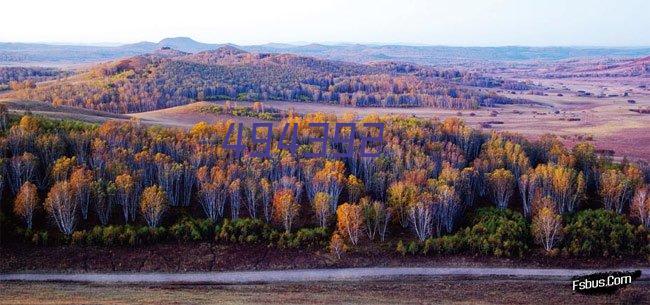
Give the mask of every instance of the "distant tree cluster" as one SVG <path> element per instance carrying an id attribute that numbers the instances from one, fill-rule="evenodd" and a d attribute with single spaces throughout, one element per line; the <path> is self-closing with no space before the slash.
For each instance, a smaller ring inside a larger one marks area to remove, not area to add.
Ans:
<path id="1" fill-rule="evenodd" d="M 393 63 L 355 64 L 282 54 L 258 54 L 246 53 L 230 47 L 188 55 L 183 53 L 172 56 L 157 54 L 150 54 L 99 65 L 70 80 L 29 87 L 15 94 L 16 97 L 48 101 L 57 105 L 67 105 L 120 113 L 147 111 L 181 105 L 200 100 L 276 100 L 324 103 L 361 107 L 436 107 L 458 109 L 472 109 L 499 104 L 524 103 L 525 100 L 512 99 L 492 93 L 467 88 L 464 86 L 496 87 L 501 85 L 502 81 L 471 73 L 452 70 L 440 71 L 430 67 Z"/>
<path id="2" fill-rule="evenodd" d="M 35 88 L 37 82 L 53 79 L 70 74 L 70 72 L 66 72 L 55 68 L 31 67 L 0 67 L 0 91 L 9 89 L 13 90 L 30 89 Z"/>

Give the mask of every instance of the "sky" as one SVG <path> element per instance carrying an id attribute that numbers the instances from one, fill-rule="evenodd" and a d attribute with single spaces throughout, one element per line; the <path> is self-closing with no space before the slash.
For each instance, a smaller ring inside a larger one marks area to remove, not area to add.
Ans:
<path id="1" fill-rule="evenodd" d="M 467 46 L 495 46 L 514 45 L 537 46 L 650 46 L 650 0 L 620 0 L 616 1 L 584 0 L 393 0 L 240 0 L 218 1 L 196 0 L 166 1 L 114 0 L 110 1 L 76 0 L 47 1 L 29 0 L 10 0 L 3 3 L 0 10 L 0 42 L 44 42 L 85 44 L 128 43 L 143 41 L 158 41 L 167 37 L 186 36 L 205 43 L 232 43 L 243 45 L 270 43 L 360 43 Z"/>

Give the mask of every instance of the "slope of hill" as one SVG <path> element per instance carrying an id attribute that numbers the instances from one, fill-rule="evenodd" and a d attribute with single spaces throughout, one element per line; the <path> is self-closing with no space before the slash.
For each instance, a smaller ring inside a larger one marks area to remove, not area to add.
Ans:
<path id="1" fill-rule="evenodd" d="M 470 89 L 466 86 L 498 87 L 503 81 L 475 74 L 453 70 L 438 70 L 431 67 L 391 62 L 360 64 L 335 61 L 285 54 L 251 53 L 229 46 L 214 50 L 190 54 L 166 48 L 156 52 L 97 65 L 80 74 L 61 81 L 45 83 L 12 93 L 17 98 L 47 101 L 57 105 L 66 105 L 119 113 L 141 112 L 172 107 L 200 100 L 276 100 L 324 103 L 363 107 L 413 107 L 424 106 L 459 109 L 474 109 L 480 106 L 499 104 L 522 103 L 527 101 L 507 98 L 476 89 Z"/>
<path id="2" fill-rule="evenodd" d="M 9 112 L 19 114 L 30 113 L 56 119 L 66 119 L 75 120 L 92 123 L 99 123 L 111 120 L 129 120 L 130 117 L 123 115 L 104 112 L 95 110 L 78 108 L 67 106 L 54 106 L 49 103 L 36 101 L 9 99 L 0 99 L 0 105 L 6 107 Z"/>

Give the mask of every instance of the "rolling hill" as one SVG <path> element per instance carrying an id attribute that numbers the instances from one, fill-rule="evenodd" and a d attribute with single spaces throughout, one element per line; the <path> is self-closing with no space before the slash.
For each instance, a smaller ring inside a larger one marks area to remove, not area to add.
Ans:
<path id="1" fill-rule="evenodd" d="M 54 82 L 48 82 L 13 92 L 12 97 L 23 99 L 46 101 L 56 105 L 65 105 L 118 113 L 140 112 L 168 108 L 202 100 L 239 100 L 244 101 L 265 100 L 299 101 L 361 107 L 415 107 L 424 106 L 457 109 L 474 109 L 481 106 L 500 104 L 523 103 L 527 101 L 508 98 L 467 86 L 488 87 L 502 86 L 503 81 L 468 72 L 453 70 L 440 70 L 432 67 L 394 62 L 379 62 L 367 64 L 350 63 L 289 54 L 252 53 L 230 46 L 224 46 L 217 49 L 192 54 L 165 47 L 155 52 L 96 65 L 76 75 Z"/>
<path id="2" fill-rule="evenodd" d="M 650 77 L 650 56 L 627 59 L 612 59 L 590 60 L 576 60 L 559 63 L 551 70 L 540 74 L 546 77 L 562 78 L 567 77 L 637 77 L 646 78 Z"/>

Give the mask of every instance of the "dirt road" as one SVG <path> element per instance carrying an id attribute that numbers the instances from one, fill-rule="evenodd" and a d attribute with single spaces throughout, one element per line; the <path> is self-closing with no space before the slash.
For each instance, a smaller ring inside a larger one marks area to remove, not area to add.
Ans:
<path id="1" fill-rule="evenodd" d="M 539 269 L 517 268 L 452 268 L 443 267 L 439 268 L 357 268 L 335 269 L 312 269 L 290 270 L 257 271 L 217 272 L 195 273 L 78 273 L 74 274 L 50 273 L 24 273 L 0 274 L 0 281 L 41 281 L 107 283 L 199 283 L 222 284 L 273 283 L 290 282 L 339 281 L 351 281 L 369 279 L 378 279 L 411 276 L 474 276 L 478 277 L 505 276 L 524 278 L 534 278 L 557 279 L 610 270 L 582 269 Z M 642 275 L 638 280 L 650 280 L 650 268 L 641 268 Z M 617 271 L 628 271 L 639 270 L 634 268 L 627 269 L 617 269 Z"/>

